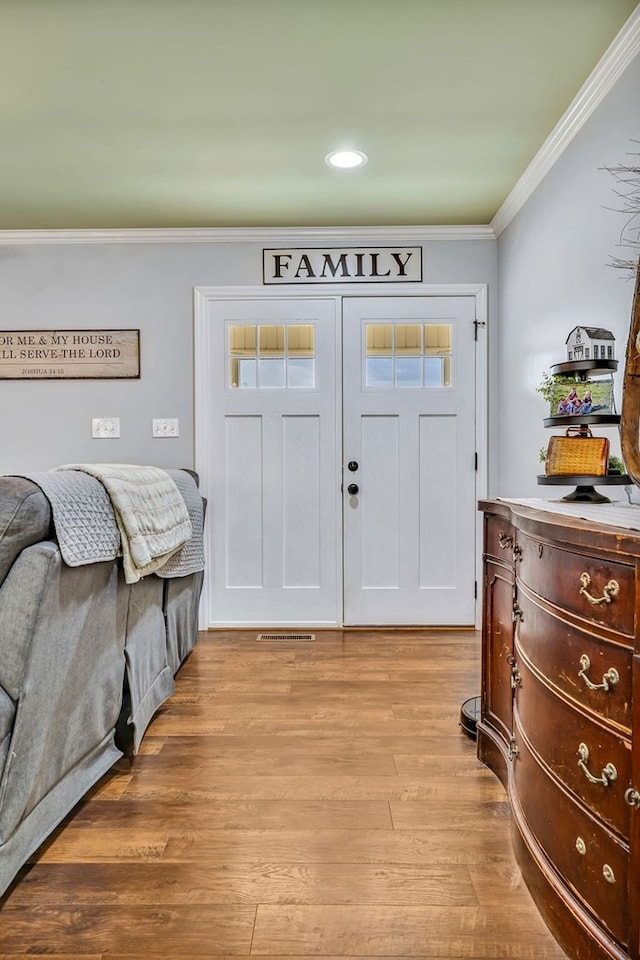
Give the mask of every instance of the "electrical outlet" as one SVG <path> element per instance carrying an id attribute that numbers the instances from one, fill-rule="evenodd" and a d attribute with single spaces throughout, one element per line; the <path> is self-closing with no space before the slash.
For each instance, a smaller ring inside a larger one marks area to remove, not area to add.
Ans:
<path id="1" fill-rule="evenodd" d="M 117 417 L 111 417 L 107 418 L 92 418 L 92 437 L 102 439 L 112 439 L 120 437 L 120 419 Z"/>
<path id="2" fill-rule="evenodd" d="M 152 436 L 155 438 L 175 438 L 179 436 L 179 420 L 176 418 L 170 418 L 168 419 L 153 419 L 152 424 Z"/>

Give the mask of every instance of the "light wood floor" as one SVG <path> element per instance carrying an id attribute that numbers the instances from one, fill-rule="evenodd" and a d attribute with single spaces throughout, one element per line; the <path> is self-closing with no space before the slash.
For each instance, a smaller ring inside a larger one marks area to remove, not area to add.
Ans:
<path id="1" fill-rule="evenodd" d="M 479 689 L 479 636 L 471 631 L 318 631 L 315 642 L 263 643 L 246 632 L 206 632 L 178 676 L 176 693 L 163 707 L 147 732 L 140 755 L 131 763 L 123 761 L 106 776 L 22 873 L 0 909 L 0 960 L 45 952 L 61 960 L 155 960 L 271 958 L 447 958 L 457 960 L 564 958 L 535 909 L 511 854 L 509 813 L 502 786 L 475 758 L 475 743 L 459 729 L 459 705 Z"/>

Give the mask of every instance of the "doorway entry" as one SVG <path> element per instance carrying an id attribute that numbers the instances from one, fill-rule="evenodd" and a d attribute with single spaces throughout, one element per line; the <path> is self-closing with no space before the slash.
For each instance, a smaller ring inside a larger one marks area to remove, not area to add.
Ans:
<path id="1" fill-rule="evenodd" d="M 368 296 L 249 296 L 240 289 L 234 297 L 221 296 L 219 291 L 196 291 L 196 405 L 197 465 L 209 503 L 207 518 L 207 565 L 204 626 L 474 625 L 476 606 L 477 469 L 476 364 L 477 296 L 469 294 Z"/>

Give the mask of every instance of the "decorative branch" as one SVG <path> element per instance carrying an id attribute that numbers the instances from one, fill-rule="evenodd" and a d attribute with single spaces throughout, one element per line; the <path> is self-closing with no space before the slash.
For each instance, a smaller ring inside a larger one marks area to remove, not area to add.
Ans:
<path id="1" fill-rule="evenodd" d="M 608 208 L 625 215 L 627 220 L 620 234 L 619 246 L 632 250 L 640 247 L 640 163 L 632 162 L 612 167 L 603 167 L 615 179 L 618 186 L 614 188 L 614 192 L 621 202 L 621 208 Z M 639 256 L 634 253 L 630 258 L 616 257 L 610 257 L 610 265 L 617 269 L 628 271 L 634 276 L 638 268 Z M 631 153 L 630 157 L 640 157 L 640 153 Z M 632 143 L 640 143 L 633 139 Z"/>

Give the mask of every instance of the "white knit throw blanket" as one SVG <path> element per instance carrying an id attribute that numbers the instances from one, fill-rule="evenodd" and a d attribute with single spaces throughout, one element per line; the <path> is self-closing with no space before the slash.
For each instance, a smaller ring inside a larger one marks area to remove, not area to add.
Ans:
<path id="1" fill-rule="evenodd" d="M 102 483 L 112 502 L 121 538 L 125 579 L 127 583 L 133 583 L 160 568 L 191 536 L 192 528 L 185 502 L 174 481 L 165 471 L 155 467 L 129 464 L 90 463 L 86 464 L 69 464 L 57 467 L 57 471 L 70 470 L 82 471 L 94 477 Z"/>

